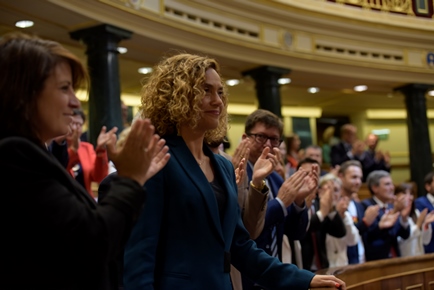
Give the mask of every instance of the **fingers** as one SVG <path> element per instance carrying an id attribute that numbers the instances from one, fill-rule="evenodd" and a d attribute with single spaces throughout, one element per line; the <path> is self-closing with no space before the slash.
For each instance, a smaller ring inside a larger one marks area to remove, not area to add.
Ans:
<path id="1" fill-rule="evenodd" d="M 99 136 L 100 135 L 101 135 L 105 133 L 106 133 L 107 127 L 105 126 L 104 125 L 101 129 Z"/>
<path id="2" fill-rule="evenodd" d="M 271 156 L 275 156 L 272 154 L 268 154 L 270 153 L 270 149 L 269 147 L 265 147 L 262 152 L 260 158 L 264 159 L 268 159 L 267 158 L 269 155 Z"/>
<path id="3" fill-rule="evenodd" d="M 117 149 L 116 151 L 116 146 L 117 138 L 115 134 L 114 134 L 110 136 L 108 142 L 106 143 L 106 147 L 109 159 L 114 160 L 112 159 L 116 159 Z"/>

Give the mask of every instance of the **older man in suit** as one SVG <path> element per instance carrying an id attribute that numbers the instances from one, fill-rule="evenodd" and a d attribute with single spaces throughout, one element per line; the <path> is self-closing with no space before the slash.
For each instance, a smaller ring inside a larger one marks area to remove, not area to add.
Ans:
<path id="1" fill-rule="evenodd" d="M 410 212 L 410 207 L 406 206 L 409 202 L 408 198 L 404 196 L 398 200 L 395 200 L 394 191 L 394 185 L 388 172 L 382 170 L 378 170 L 370 173 L 367 179 L 367 185 L 373 197 L 362 201 L 365 208 L 372 205 L 378 205 L 380 209 L 377 217 L 373 224 L 369 227 L 367 232 L 364 236 L 365 252 L 367 261 L 382 259 L 400 256 L 399 249 L 397 245 L 397 237 L 399 236 L 404 239 L 408 238 L 410 233 L 410 229 L 408 221 L 408 217 Z"/>
<path id="2" fill-rule="evenodd" d="M 434 211 L 434 172 L 429 172 L 425 177 L 424 184 L 425 182 L 425 188 L 427 192 L 425 196 L 418 197 L 415 201 L 415 205 L 418 210 L 421 211 L 427 208 L 429 212 Z M 425 252 L 426 253 L 434 253 L 434 240 L 432 237 L 431 240 L 429 244 L 424 246 Z M 431 223 L 431 226 L 434 227 L 434 223 Z"/>

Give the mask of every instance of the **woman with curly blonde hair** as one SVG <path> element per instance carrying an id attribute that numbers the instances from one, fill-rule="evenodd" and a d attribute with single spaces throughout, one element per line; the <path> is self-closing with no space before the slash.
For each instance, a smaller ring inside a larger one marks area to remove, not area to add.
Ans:
<path id="1" fill-rule="evenodd" d="M 346 286 L 343 282 L 333 276 L 315 276 L 310 272 L 297 269 L 295 265 L 283 264 L 256 247 L 242 223 L 237 197 L 237 186 L 233 167 L 230 161 L 217 154 L 213 154 L 207 144 L 212 141 L 221 139 L 226 132 L 227 120 L 227 95 L 221 78 L 219 65 L 215 60 L 197 55 L 179 54 L 163 60 L 155 67 L 153 73 L 143 88 L 142 97 L 142 116 L 150 119 L 155 127 L 155 131 L 166 140 L 171 157 L 165 168 L 147 181 L 148 199 L 126 246 L 124 258 L 124 281 L 126 289 L 219 289 L 228 290 L 232 288 L 229 272 L 231 263 L 247 277 L 271 289 L 307 289 L 311 286 Z"/>

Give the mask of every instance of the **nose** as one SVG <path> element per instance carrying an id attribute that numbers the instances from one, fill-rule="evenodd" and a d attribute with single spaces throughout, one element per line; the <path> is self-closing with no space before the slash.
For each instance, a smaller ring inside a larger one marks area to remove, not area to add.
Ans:
<path id="1" fill-rule="evenodd" d="M 71 108 L 76 109 L 80 108 L 80 102 L 76 95 L 74 91 L 72 91 L 70 98 L 69 105 Z"/>
<path id="2" fill-rule="evenodd" d="M 220 106 L 222 103 L 223 105 L 223 102 L 220 94 L 218 93 L 220 92 L 215 92 L 213 95 L 212 99 L 212 103 L 215 105 Z"/>
<path id="3" fill-rule="evenodd" d="M 273 147 L 271 143 L 271 140 L 267 138 L 266 143 L 265 141 L 264 146 L 266 146 L 270 148 L 274 148 Z"/>

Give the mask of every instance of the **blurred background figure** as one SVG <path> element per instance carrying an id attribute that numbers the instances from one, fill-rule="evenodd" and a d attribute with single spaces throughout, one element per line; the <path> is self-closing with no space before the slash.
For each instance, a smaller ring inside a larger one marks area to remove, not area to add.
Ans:
<path id="1" fill-rule="evenodd" d="M 395 189 L 396 200 L 400 200 L 402 197 L 406 198 L 411 202 L 408 202 L 407 206 L 410 212 L 409 217 L 410 235 L 406 240 L 398 236 L 398 244 L 400 251 L 402 257 L 421 255 L 425 253 L 424 247 L 430 243 L 432 236 L 432 228 L 430 223 L 434 221 L 434 211 L 429 213 L 427 207 L 421 211 L 415 208 L 413 192 L 413 185 L 409 183 L 403 183 L 398 186 Z"/>
<path id="2" fill-rule="evenodd" d="M 100 183 L 108 174 L 108 158 L 106 148 L 107 143 L 110 139 L 110 136 L 116 132 L 118 128 L 112 128 L 108 133 L 106 127 L 102 128 L 97 140 L 97 146 L 95 149 L 91 143 L 86 142 L 79 140 L 82 133 L 82 128 L 86 118 L 82 110 L 78 109 L 74 109 L 72 118 L 71 133 L 66 138 L 68 146 L 68 150 L 69 160 L 67 168 L 66 168 L 77 181 L 80 184 L 84 187 L 91 196 L 95 198 L 91 186 L 92 182 Z"/>

